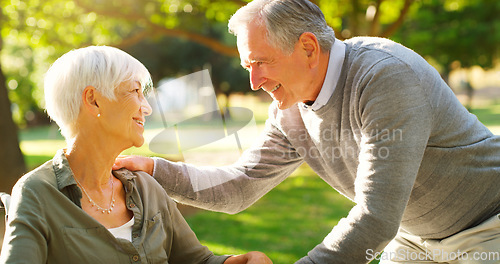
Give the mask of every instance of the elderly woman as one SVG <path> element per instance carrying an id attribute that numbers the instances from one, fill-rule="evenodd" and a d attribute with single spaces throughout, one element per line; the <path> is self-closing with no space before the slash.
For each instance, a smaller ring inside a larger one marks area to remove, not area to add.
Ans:
<path id="1" fill-rule="evenodd" d="M 59 58 L 48 71 L 45 78 L 45 96 L 48 115 L 58 124 L 67 143 L 67 147 L 57 152 L 54 158 L 21 178 L 13 189 L 10 213 L 0 259 L 0 263 L 172 263 L 272 263 L 265 255 L 259 252 L 252 252 L 237 256 L 216 256 L 200 243 L 177 209 L 175 204 L 155 180 L 143 172 L 133 172 L 126 170 L 112 171 L 112 166 L 117 156 L 124 150 L 133 146 L 140 147 L 144 141 L 143 137 L 145 117 L 151 113 L 151 109 L 143 94 L 151 85 L 150 74 L 141 63 L 123 51 L 111 47 L 95 46 L 71 51 Z"/>

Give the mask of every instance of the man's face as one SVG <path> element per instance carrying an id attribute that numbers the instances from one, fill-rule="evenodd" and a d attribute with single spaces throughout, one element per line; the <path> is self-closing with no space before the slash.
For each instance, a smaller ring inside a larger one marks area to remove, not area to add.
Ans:
<path id="1" fill-rule="evenodd" d="M 237 44 L 242 66 L 249 71 L 251 86 L 252 90 L 262 89 L 270 94 L 273 100 L 277 101 L 279 109 L 286 109 L 299 102 L 313 101 L 317 98 L 312 98 L 314 88 L 310 84 L 312 83 L 309 64 L 307 60 L 307 53 L 300 44 L 300 41 L 296 43 L 292 54 L 286 54 L 279 49 L 272 47 L 267 40 L 265 26 L 257 25 L 259 23 L 251 23 L 246 29 L 239 32 L 237 39 Z"/>

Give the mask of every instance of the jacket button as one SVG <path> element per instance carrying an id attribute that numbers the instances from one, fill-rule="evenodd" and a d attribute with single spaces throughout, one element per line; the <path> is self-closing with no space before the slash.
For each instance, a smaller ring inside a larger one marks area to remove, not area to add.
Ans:
<path id="1" fill-rule="evenodd" d="M 138 261 L 139 260 L 139 256 L 137 255 L 135 255 L 132 257 L 133 261 Z"/>

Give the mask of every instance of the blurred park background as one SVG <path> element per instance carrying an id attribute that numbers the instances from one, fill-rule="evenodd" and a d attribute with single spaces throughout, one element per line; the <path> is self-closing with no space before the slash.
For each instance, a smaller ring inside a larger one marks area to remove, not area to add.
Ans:
<path id="1" fill-rule="evenodd" d="M 154 84 L 205 69 L 209 71 L 220 107 L 231 106 L 245 107 L 252 110 L 258 129 L 262 129 L 270 100 L 262 91 L 250 92 L 247 73 L 240 66 L 234 37 L 227 32 L 227 21 L 237 9 L 249 1 L 242 0 L 0 0 L 0 147 L 0 191 L 9 192 L 17 179 L 24 173 L 52 158 L 56 150 L 66 146 L 57 128 L 47 117 L 44 111 L 43 88 L 43 75 L 54 60 L 69 50 L 90 45 L 110 45 L 124 50 L 140 60 L 151 71 Z M 496 134 L 500 134 L 500 15 L 500 0 L 315 0 L 339 39 L 346 39 L 356 36 L 376 36 L 390 38 L 418 52 L 438 70 L 465 106 Z M 290 177 L 253 206 L 242 213 L 232 215 L 182 208 L 188 221 L 202 242 L 218 254 L 241 253 L 252 250 L 264 251 L 277 263 L 292 263 L 312 249 L 350 209 L 352 203 L 321 181 L 307 165 L 303 165 Z M 198 153 L 207 164 L 216 163 L 215 159 L 225 159 L 223 151 L 216 154 L 209 149 Z M 141 148 L 128 150 L 124 153 L 182 159 L 151 152 L 147 145 Z M 146 143 L 151 140 L 158 128 L 150 127 L 145 131 Z"/>

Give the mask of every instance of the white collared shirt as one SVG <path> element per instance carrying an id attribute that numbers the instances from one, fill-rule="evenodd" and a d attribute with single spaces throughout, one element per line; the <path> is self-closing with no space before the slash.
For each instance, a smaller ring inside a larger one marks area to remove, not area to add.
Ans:
<path id="1" fill-rule="evenodd" d="M 310 107 L 313 111 L 317 111 L 327 103 L 334 92 L 336 86 L 339 80 L 340 75 L 342 67 L 345 57 L 345 43 L 337 39 L 336 38 L 334 44 L 332 47 L 330 53 L 327 71 L 322 87 L 318 96 L 312 105 L 310 106 L 303 104 L 306 108 Z"/>

